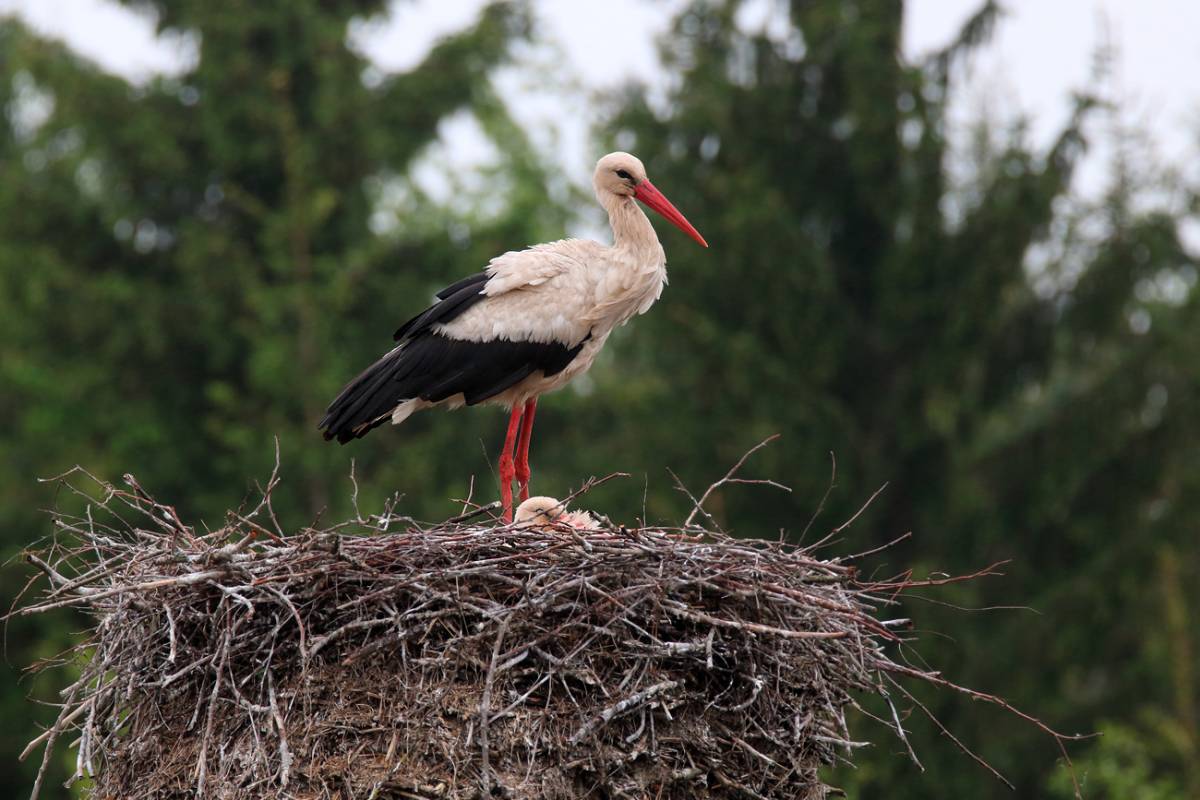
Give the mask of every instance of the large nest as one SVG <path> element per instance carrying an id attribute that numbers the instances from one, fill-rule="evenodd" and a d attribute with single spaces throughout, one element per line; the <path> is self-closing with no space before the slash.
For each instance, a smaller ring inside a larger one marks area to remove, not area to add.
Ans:
<path id="1" fill-rule="evenodd" d="M 93 798 L 463 798 L 487 796 L 518 798 L 818 798 L 826 795 L 817 770 L 855 749 L 844 715 L 862 697 L 901 689 L 897 676 L 943 680 L 894 661 L 887 653 L 905 622 L 883 614 L 905 582 L 862 582 L 846 560 L 819 558 L 811 548 L 737 539 L 701 529 L 538 528 L 482 523 L 478 514 L 425 528 L 388 510 L 326 529 L 305 529 L 287 536 L 273 522 L 268 490 L 259 508 L 231 514 L 222 529 L 202 534 L 127 479 L 130 489 L 87 487 L 83 511 L 55 513 L 59 533 L 31 559 L 49 578 L 46 591 L 24 614 L 71 606 L 94 618 L 92 634 L 65 658 L 80 674 L 65 691 L 59 721 L 35 742 L 50 751 L 69 732 L 77 737 L 77 777 L 91 777 Z M 903 739 L 899 715 L 884 722 Z"/>

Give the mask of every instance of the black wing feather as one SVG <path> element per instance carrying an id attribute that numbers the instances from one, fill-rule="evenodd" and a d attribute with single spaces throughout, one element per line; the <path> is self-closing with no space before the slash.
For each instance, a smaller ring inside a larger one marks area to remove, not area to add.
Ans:
<path id="1" fill-rule="evenodd" d="M 476 287 L 481 291 L 483 286 L 490 278 L 489 273 L 485 270 L 466 277 L 437 292 L 435 296 L 440 300 L 444 300 L 461 290 L 468 287 Z"/>
<path id="2" fill-rule="evenodd" d="M 486 297 L 481 292 L 489 277 L 481 271 L 438 292 L 439 302 L 399 327 L 394 336 L 401 343 L 353 379 L 330 405 L 319 426 L 326 438 L 345 443 L 386 422 L 398 404 L 414 398 L 436 403 L 461 393 L 467 405 L 475 405 L 505 391 L 540 369 L 547 377 L 559 373 L 577 356 L 587 339 L 572 348 L 562 344 L 500 340 L 481 342 L 456 339 L 434 331 L 432 326 L 449 322 Z"/>
<path id="3" fill-rule="evenodd" d="M 583 342 L 571 348 L 560 344 L 498 340 L 479 342 L 454 339 L 438 333 L 427 332 L 410 339 L 384 356 L 352 381 L 331 404 L 319 426 L 327 439 L 335 438 L 342 443 L 358 438 L 387 421 L 395 407 L 404 401 L 417 398 L 437 403 L 461 392 L 467 405 L 475 405 L 499 394 L 540 369 L 547 377 L 561 372 L 583 348 Z"/>
<path id="4" fill-rule="evenodd" d="M 405 338 L 415 336 L 435 324 L 448 322 L 487 296 L 482 293 L 485 284 L 489 279 L 489 275 L 484 271 L 465 278 L 438 292 L 439 301 L 428 309 L 405 323 L 394 332 L 394 341 L 399 342 Z"/>

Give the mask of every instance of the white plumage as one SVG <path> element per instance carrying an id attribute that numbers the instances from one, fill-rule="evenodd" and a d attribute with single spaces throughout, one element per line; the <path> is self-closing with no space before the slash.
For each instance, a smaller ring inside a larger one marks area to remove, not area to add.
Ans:
<path id="1" fill-rule="evenodd" d="M 588 369 L 614 328 L 647 311 L 660 296 L 666 281 L 665 254 L 650 223 L 636 201 L 640 199 L 705 246 L 704 240 L 647 178 L 642 163 L 631 154 L 617 152 L 599 159 L 593 181 L 597 198 L 607 211 L 615 239 L 610 247 L 588 240 L 566 239 L 495 257 L 483 272 L 439 292 L 440 301 L 397 330 L 398 345 L 352 381 L 332 403 L 320 425 L 326 436 L 346 443 L 386 421 L 399 423 L 416 411 L 435 406 L 451 408 L 482 403 L 503 405 L 512 409 L 500 472 L 507 517 L 511 518 L 511 479 L 521 480 L 523 499 L 528 494 L 528 443 L 537 397 L 561 387 Z M 511 453 L 519 432 L 521 448 L 514 466 Z"/>

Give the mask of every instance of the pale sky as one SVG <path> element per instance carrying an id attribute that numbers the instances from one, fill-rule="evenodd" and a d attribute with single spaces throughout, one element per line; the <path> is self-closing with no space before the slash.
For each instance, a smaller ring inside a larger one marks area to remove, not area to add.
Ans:
<path id="1" fill-rule="evenodd" d="M 1110 89 L 1123 101 L 1129 119 L 1151 136 L 1168 163 L 1192 163 L 1200 144 L 1200 1 L 1180 0 L 1006 0 L 1008 10 L 991 45 L 974 62 L 967 90 L 960 98 L 954 118 L 964 122 L 982 111 L 1004 118 L 1023 112 L 1031 118 L 1034 141 L 1045 145 L 1067 116 L 1071 89 L 1088 86 L 1096 47 L 1107 42 L 1117 53 Z M 662 85 L 654 42 L 684 0 L 541 0 L 534 4 L 549 45 L 519 54 L 523 67 L 534 65 L 550 88 L 529 86 L 528 73 L 509 69 L 497 78 L 500 87 L 538 143 L 553 150 L 573 180 L 584 180 L 595 158 L 586 135 L 590 115 L 586 90 L 610 87 L 632 78 Z M 62 39 L 108 69 L 135 80 L 181 69 L 195 57 L 194 47 L 177 37 L 155 37 L 152 21 L 106 0 L 0 0 L 0 13 L 16 12 L 41 33 Z M 434 40 L 471 22 L 484 0 L 411 0 L 395 4 L 389 19 L 364 23 L 355 30 L 354 41 L 382 70 L 403 69 L 417 62 Z M 946 43 L 980 0 L 908 0 L 904 48 L 909 55 L 921 55 Z M 444 145 L 432 160 L 460 168 L 486 160 L 491 148 L 470 119 L 457 118 L 443 128 Z M 752 0 L 741 17 L 745 25 L 769 25 L 779 6 L 772 0 Z M 1092 154 L 1080 180 L 1085 191 L 1096 191 L 1104 179 L 1104 150 Z"/>

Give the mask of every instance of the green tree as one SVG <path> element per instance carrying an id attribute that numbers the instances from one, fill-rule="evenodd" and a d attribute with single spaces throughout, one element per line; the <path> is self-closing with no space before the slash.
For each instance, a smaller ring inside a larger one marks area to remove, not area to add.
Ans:
<path id="1" fill-rule="evenodd" d="M 956 41 L 925 63 L 909 63 L 900 52 L 903 5 L 892 0 L 786 3 L 788 32 L 772 35 L 738 28 L 738 0 L 700 0 L 680 13 L 662 45 L 674 88 L 660 100 L 635 87 L 614 98 L 606 136 L 638 154 L 713 246 L 702 252 L 668 243 L 672 282 L 659 305 L 621 343 L 625 349 L 594 373 L 604 404 L 621 405 L 621 420 L 583 454 L 591 465 L 678 469 L 686 484 L 701 488 L 750 445 L 778 430 L 782 443 L 756 457 L 751 469 L 795 486 L 793 495 L 739 487 L 723 493 L 717 509 L 735 531 L 763 536 L 784 526 L 798 534 L 825 490 L 835 452 L 838 484 L 823 519 L 841 522 L 877 487 L 890 485 L 836 548 L 867 549 L 911 529 L 915 537 L 878 558 L 882 569 L 969 571 L 1008 558 L 1007 577 L 941 590 L 935 599 L 970 606 L 1029 604 L 1041 613 L 913 607 L 921 628 L 952 633 L 952 642 L 928 636 L 918 651 L 954 679 L 1005 696 L 1067 732 L 1096 730 L 1102 719 L 1129 721 L 1141 708 L 1172 703 L 1166 660 L 1152 649 L 1157 547 L 1171 543 L 1181 564 L 1197 563 L 1196 477 L 1200 334 L 1195 259 L 1179 244 L 1180 215 L 1145 202 L 1146 191 L 1172 188 L 1131 156 L 1115 163 L 1111 190 L 1101 204 L 1086 203 L 1072 192 L 1072 173 L 1106 107 L 1092 94 L 1076 97 L 1073 116 L 1048 150 L 1031 147 L 1022 126 L 983 125 L 965 154 L 948 145 L 946 111 L 962 61 L 987 38 L 1000 10 L 985 2 Z M 913 713 L 914 743 L 928 770 L 922 775 L 887 745 L 859 756 L 859 769 L 834 778 L 862 797 L 1006 797 L 1010 794 Z M 946 725 L 1016 783 L 1018 796 L 1040 795 L 1057 758 L 1055 744 L 1029 725 L 945 693 L 923 697 Z M 653 479 L 647 501 L 652 516 L 674 518 L 687 500 Z M 639 486 L 627 488 L 620 502 L 642 504 Z"/>
<path id="2" fill-rule="evenodd" d="M 530 14 L 521 3 L 487 5 L 473 26 L 437 43 L 419 65 L 405 73 L 380 74 L 347 44 L 350 22 L 386 12 L 385 0 L 130 0 L 127 5 L 156 14 L 159 28 L 195 36 L 200 58 L 184 74 L 138 86 L 104 72 L 60 45 L 37 37 L 10 18 L 0 25 L 0 259 L 0 529 L 4 554 L 12 554 L 47 529 L 37 509 L 53 501 L 49 489 L 34 482 L 78 463 L 109 479 L 129 471 L 188 517 L 216 524 L 270 471 L 277 436 L 284 466 L 277 507 L 291 525 L 308 523 L 328 504 L 339 514 L 348 507 L 350 457 L 358 456 L 364 508 L 397 488 L 416 498 L 406 510 L 443 514 L 449 492 L 465 495 L 469 477 L 461 462 L 487 463 L 474 445 L 491 418 L 466 419 L 455 429 L 418 423 L 406 429 L 407 449 L 383 435 L 352 449 L 325 444 L 314 429 L 325 404 L 345 381 L 388 346 L 391 330 L 447 280 L 481 267 L 492 254 L 561 232 L 564 217 L 535 190 L 546 182 L 541 165 L 495 95 L 488 76 L 530 32 Z M 485 208 L 476 196 L 446 209 L 423 195 L 406 177 L 448 116 L 473 113 L 500 153 L 488 186 L 497 193 Z M 11 772 L 21 745 L 36 733 L 15 670 L 62 647 L 69 621 L 58 631 L 11 627 L 1 701 L 7 723 L 0 741 L 0 795 L 27 792 L 33 764 Z M 25 577 L 20 565 L 5 566 L 5 607 Z M 49 701 L 54 687 L 37 684 L 31 690 Z"/>

